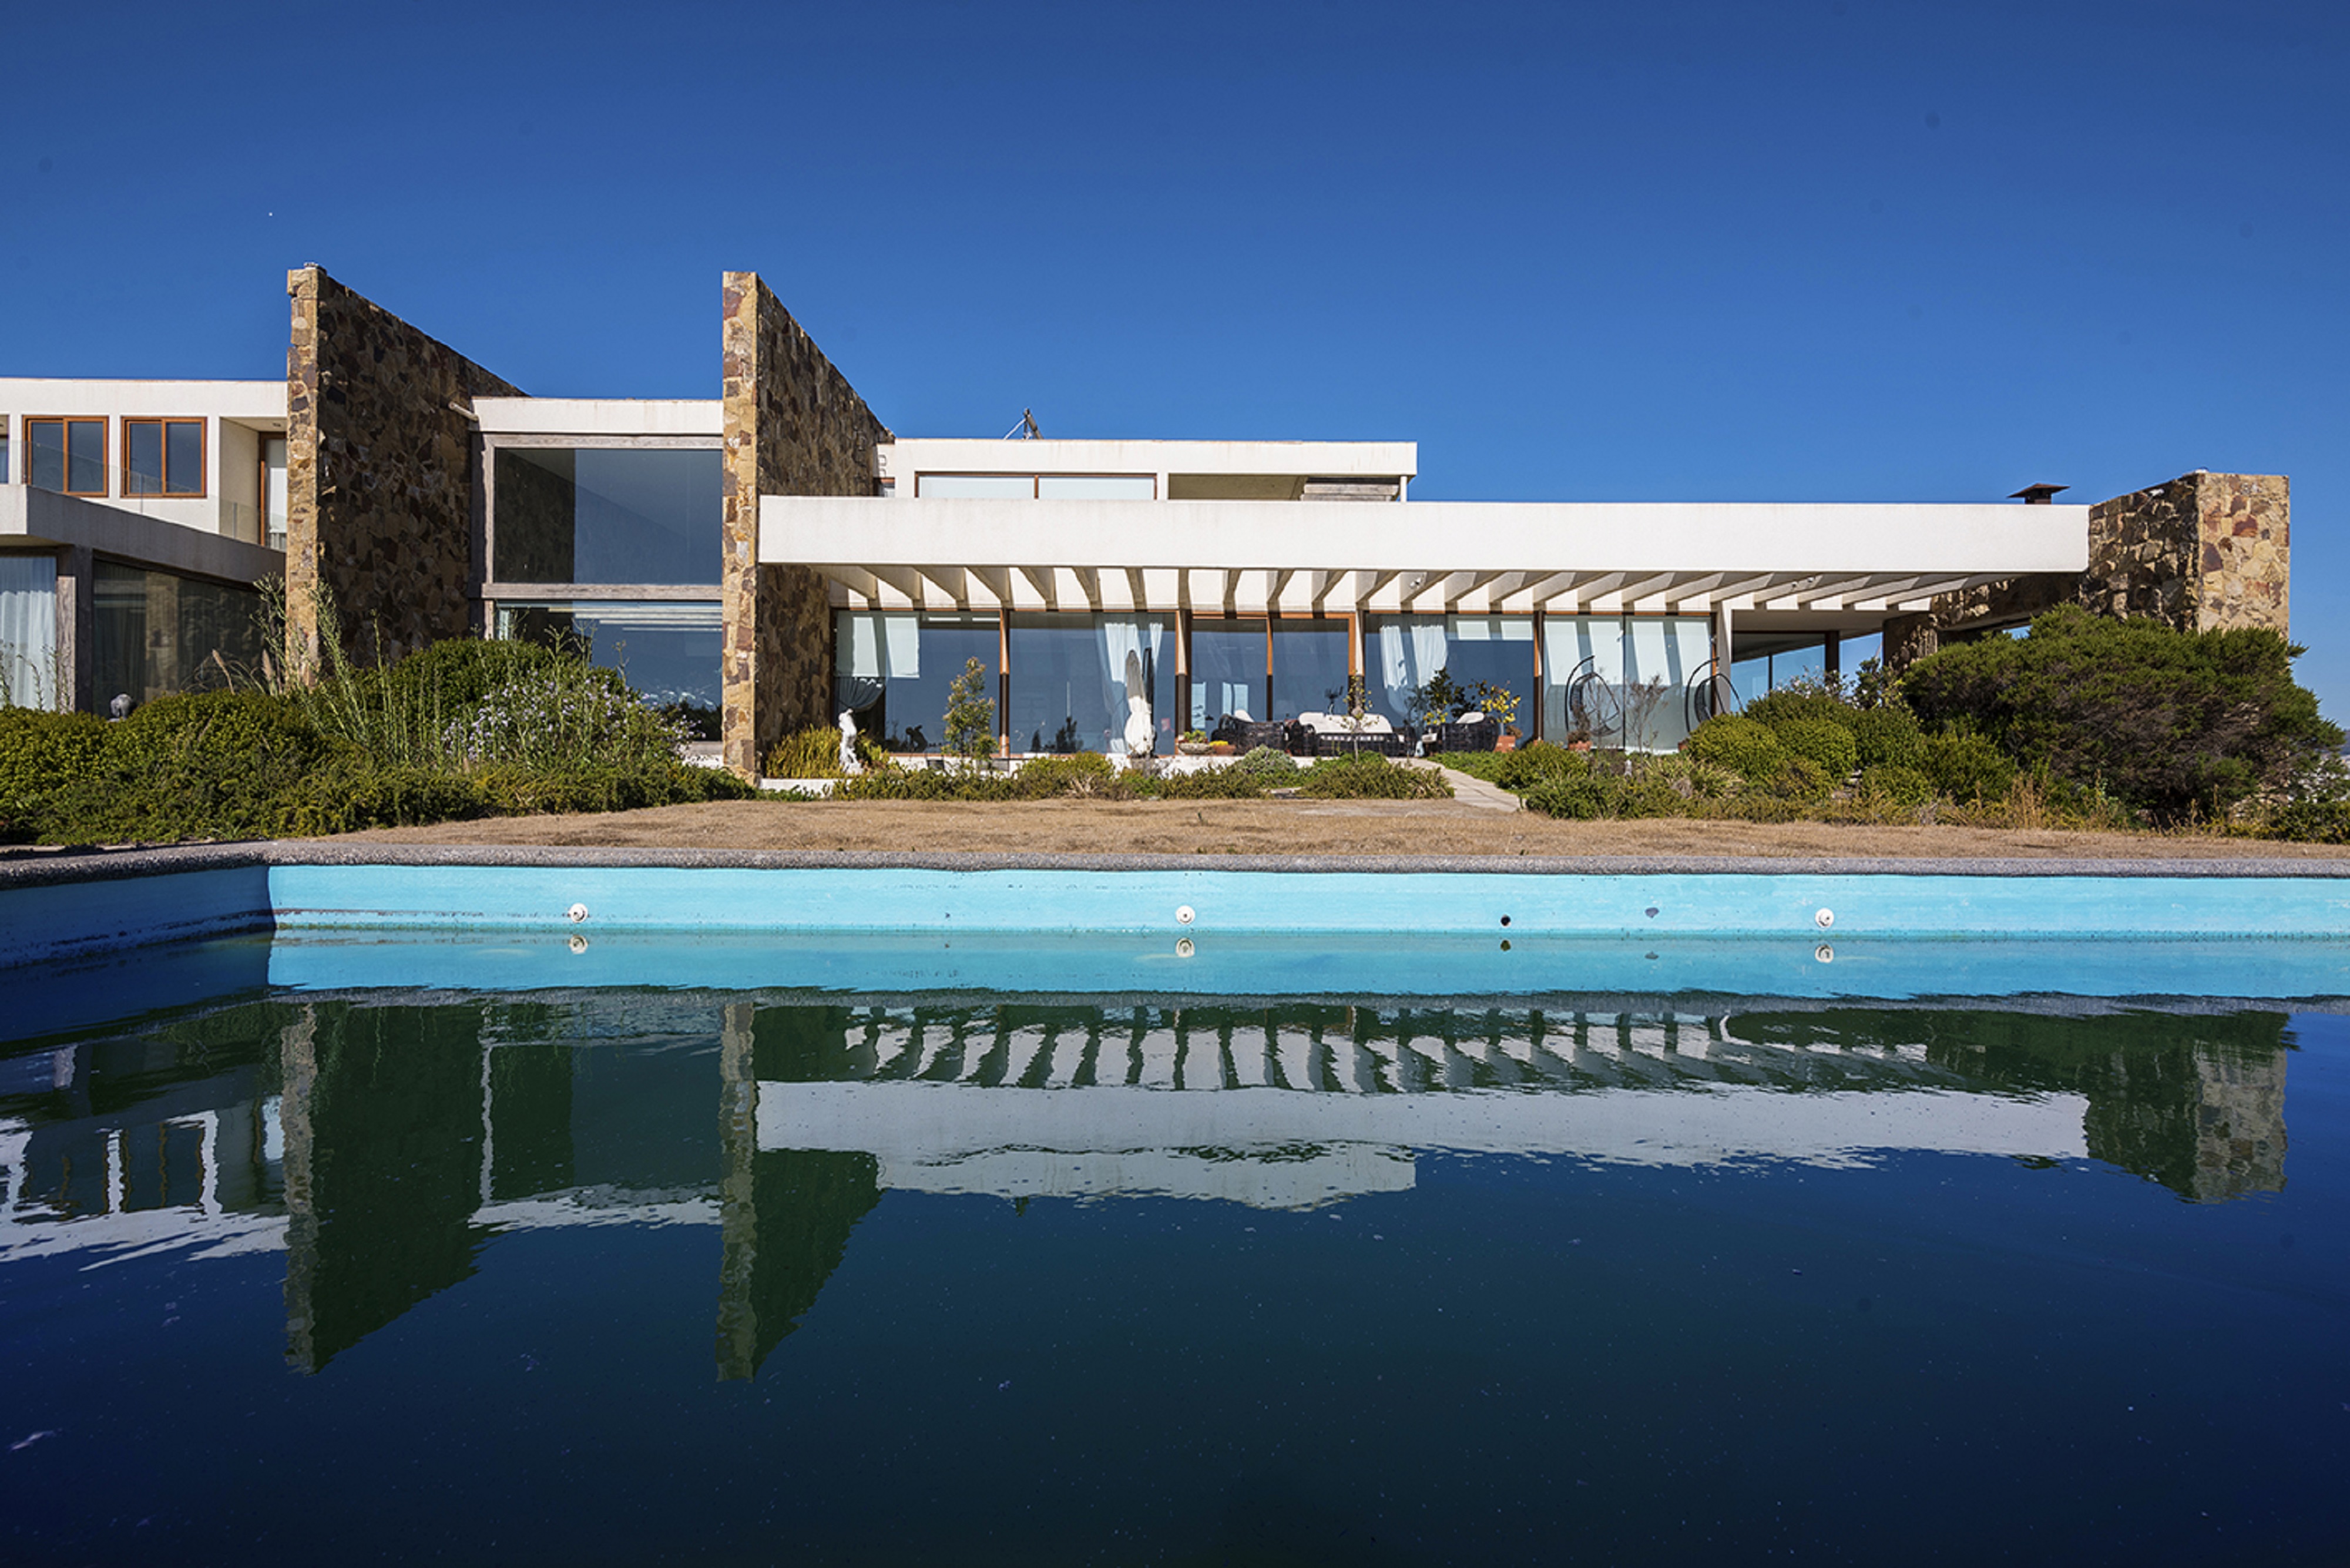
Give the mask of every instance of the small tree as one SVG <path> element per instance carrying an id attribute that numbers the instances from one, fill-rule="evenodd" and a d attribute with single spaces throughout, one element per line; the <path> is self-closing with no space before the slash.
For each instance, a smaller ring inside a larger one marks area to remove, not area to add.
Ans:
<path id="1" fill-rule="evenodd" d="M 1470 691 L 1452 680 L 1447 668 L 1440 668 L 1426 682 L 1412 690 L 1413 721 L 1423 725 L 1448 722 L 1457 711 L 1473 706 Z"/>
<path id="2" fill-rule="evenodd" d="M 995 702 L 985 694 L 989 676 L 986 667 L 976 657 L 967 659 L 963 673 L 952 680 L 950 689 L 950 704 L 944 716 L 946 753 L 961 760 L 966 771 L 982 772 L 995 749 L 994 722 Z"/>

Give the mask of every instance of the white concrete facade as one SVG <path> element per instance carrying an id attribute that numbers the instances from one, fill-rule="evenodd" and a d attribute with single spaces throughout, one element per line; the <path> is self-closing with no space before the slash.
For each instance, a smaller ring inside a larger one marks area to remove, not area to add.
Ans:
<path id="1" fill-rule="evenodd" d="M 1222 610 L 1259 614 L 1710 613 L 1717 609 L 1846 615 L 1867 623 L 1928 606 L 1933 595 L 2031 572 L 2077 572 L 2087 566 L 2087 507 L 1996 504 L 1487 503 L 1423 502 L 1385 508 L 1347 502 L 1167 502 L 1138 514 L 1117 503 L 961 499 L 898 501 L 767 496 L 761 502 L 760 559 L 813 566 L 833 583 L 835 604 L 850 608 L 962 610 Z"/>
<path id="2" fill-rule="evenodd" d="M 723 433 L 723 405 L 719 400 L 523 398 L 475 398 L 471 406 L 484 435 L 548 435 L 590 437 L 622 437 L 672 435 L 717 437 Z"/>
<path id="3" fill-rule="evenodd" d="M 184 527 L 261 545 L 284 526 L 283 441 L 288 419 L 285 381 L 0 378 L 0 434 L 6 435 L 8 483 L 30 483 L 32 454 L 27 421 L 53 418 L 104 421 L 104 488 L 82 493 L 82 498 Z M 134 494 L 127 480 L 125 420 L 202 420 L 204 429 L 201 493 L 191 495 Z"/>

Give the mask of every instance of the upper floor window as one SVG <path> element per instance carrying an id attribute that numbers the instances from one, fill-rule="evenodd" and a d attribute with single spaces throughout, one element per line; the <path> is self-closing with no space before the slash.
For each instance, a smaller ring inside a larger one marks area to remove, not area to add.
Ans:
<path id="1" fill-rule="evenodd" d="M 1086 474 L 999 474 L 922 472 L 916 479 L 916 494 L 923 498 L 984 498 L 1107 500 L 1155 500 L 1157 481 L 1153 475 Z"/>
<path id="2" fill-rule="evenodd" d="M 107 422 L 103 417 L 29 419 L 26 420 L 26 483 L 67 494 L 102 496 L 107 494 Z"/>
<path id="3" fill-rule="evenodd" d="M 125 419 L 121 422 L 123 453 L 122 496 L 202 496 L 205 493 L 204 423 L 201 419 Z"/>
<path id="4" fill-rule="evenodd" d="M 717 585 L 722 568 L 723 453 L 713 448 L 500 447 L 492 464 L 490 576 L 504 584 Z"/>

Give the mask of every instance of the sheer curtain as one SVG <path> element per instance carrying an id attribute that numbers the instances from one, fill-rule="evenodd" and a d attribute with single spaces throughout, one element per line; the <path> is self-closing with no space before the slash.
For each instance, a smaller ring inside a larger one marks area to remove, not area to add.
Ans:
<path id="1" fill-rule="evenodd" d="M 1102 691 L 1106 712 L 1105 750 L 1115 753 L 1124 751 L 1123 736 L 1129 711 L 1128 698 L 1140 697 L 1149 701 L 1164 631 L 1163 623 L 1156 619 L 1105 616 L 1096 617 L 1097 648 L 1102 668 Z M 1128 687 L 1128 656 L 1132 654 L 1140 670 L 1140 689 L 1129 692 Z"/>
<path id="2" fill-rule="evenodd" d="M 1380 680 L 1389 713 L 1398 723 L 1409 724 L 1418 717 L 1412 711 L 1412 691 L 1447 663 L 1446 623 L 1439 617 L 1405 622 L 1392 619 L 1382 622 L 1379 628 Z"/>
<path id="3" fill-rule="evenodd" d="M 56 676 L 56 561 L 47 556 L 0 555 L 0 706 L 52 709 L 59 707 Z"/>
<path id="4" fill-rule="evenodd" d="M 858 612 L 842 615 L 836 651 L 836 672 L 840 677 L 838 701 L 848 709 L 864 709 L 882 695 L 886 680 L 892 678 L 919 678 L 919 616 L 912 613 Z"/>

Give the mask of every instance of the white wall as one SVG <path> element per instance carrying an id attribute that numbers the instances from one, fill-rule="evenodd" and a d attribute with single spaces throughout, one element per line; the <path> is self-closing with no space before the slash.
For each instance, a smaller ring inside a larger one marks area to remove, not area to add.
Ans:
<path id="1" fill-rule="evenodd" d="M 102 503 L 144 516 L 209 533 L 251 537 L 249 523 L 240 533 L 223 500 L 256 504 L 257 431 L 283 431 L 286 421 L 286 392 L 284 381 L 150 380 L 0 378 L 0 416 L 7 420 L 10 439 L 8 483 L 22 483 L 26 471 L 26 419 L 51 416 L 107 417 L 108 493 Z M 124 450 L 121 420 L 126 417 L 200 417 L 205 420 L 206 493 L 201 497 L 125 496 L 121 493 Z"/>

